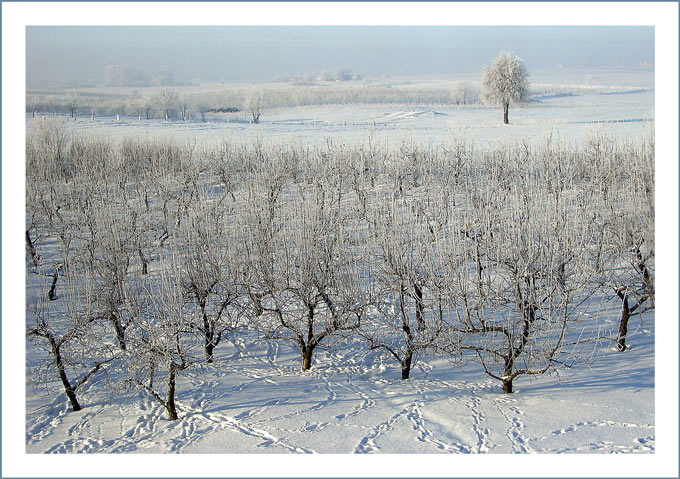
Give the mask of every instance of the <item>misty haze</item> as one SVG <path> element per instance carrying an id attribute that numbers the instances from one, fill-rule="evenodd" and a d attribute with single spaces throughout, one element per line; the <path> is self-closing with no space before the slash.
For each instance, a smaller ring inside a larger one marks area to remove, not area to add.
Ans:
<path id="1" fill-rule="evenodd" d="M 26 451 L 30 453 L 629 453 L 655 453 L 655 68 L 653 27 L 179 27 L 28 27 L 26 31 L 26 231 L 16 232 L 26 244 Z"/>
<path id="2" fill-rule="evenodd" d="M 651 66 L 654 61 L 653 28 L 649 27 L 27 27 L 27 84 L 29 88 L 49 86 L 56 87 L 100 86 L 107 83 L 106 68 L 111 65 L 128 65 L 141 74 L 140 83 L 157 84 L 170 72 L 174 81 L 184 84 L 199 81 L 269 81 L 275 78 L 294 77 L 303 78 L 305 73 L 350 69 L 356 74 L 376 78 L 387 76 L 438 76 L 455 73 L 478 73 L 501 50 L 511 51 L 521 56 L 530 70 L 551 69 L 561 65 L 571 68 L 592 67 L 630 67 Z"/>

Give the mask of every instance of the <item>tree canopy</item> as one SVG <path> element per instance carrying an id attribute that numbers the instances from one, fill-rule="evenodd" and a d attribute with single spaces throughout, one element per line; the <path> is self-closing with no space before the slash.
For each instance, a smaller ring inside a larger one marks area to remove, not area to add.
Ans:
<path id="1" fill-rule="evenodd" d="M 484 103 L 492 105 L 499 105 L 503 107 L 504 111 L 504 123 L 508 124 L 508 111 L 510 103 L 525 103 L 528 99 L 528 72 L 521 58 L 511 53 L 502 51 L 494 60 L 490 67 L 484 67 L 482 74 L 482 81 L 481 96 Z"/>

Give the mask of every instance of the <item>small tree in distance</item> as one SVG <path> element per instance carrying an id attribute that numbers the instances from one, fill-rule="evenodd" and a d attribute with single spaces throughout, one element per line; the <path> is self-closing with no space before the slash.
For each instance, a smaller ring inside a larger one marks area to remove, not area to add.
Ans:
<path id="1" fill-rule="evenodd" d="M 482 74 L 481 96 L 484 103 L 492 105 L 502 105 L 504 114 L 504 125 L 509 123 L 508 115 L 510 102 L 517 103 L 523 103 L 527 101 L 528 97 L 528 73 L 522 60 L 514 54 L 502 51 L 495 59 L 490 67 L 484 67 Z"/>
<path id="2" fill-rule="evenodd" d="M 162 88 L 156 92 L 155 97 L 155 101 L 157 105 L 159 111 L 166 121 L 170 118 L 173 107 L 178 100 L 178 96 L 176 92 L 167 88 Z"/>
<path id="3" fill-rule="evenodd" d="M 264 96 L 262 92 L 253 90 L 254 91 L 250 91 L 246 100 L 246 108 L 250 111 L 252 118 L 252 123 L 258 124 L 264 105 Z"/>
<path id="4" fill-rule="evenodd" d="M 79 105 L 78 96 L 75 90 L 73 90 L 69 93 L 68 102 L 68 106 L 70 117 L 75 119 L 76 113 L 77 113 L 77 109 Z"/>

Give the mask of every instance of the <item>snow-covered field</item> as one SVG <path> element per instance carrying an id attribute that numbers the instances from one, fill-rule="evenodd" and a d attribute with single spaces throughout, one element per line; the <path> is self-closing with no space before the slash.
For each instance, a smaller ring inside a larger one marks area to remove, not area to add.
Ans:
<path id="1" fill-rule="evenodd" d="M 623 354 L 604 348 L 590 368 L 583 365 L 561 372 L 560 381 L 553 377 L 518 378 L 514 395 L 502 395 L 500 383 L 485 376 L 481 368 L 469 365 L 459 370 L 443 359 L 419 361 L 408 381 L 401 381 L 398 364 L 354 344 L 319 352 L 311 372 L 299 371 L 299 354 L 285 343 L 242 341 L 218 347 L 216 363 L 178 382 L 179 421 L 168 421 L 165 409 L 146 395 L 116 398 L 102 385 L 104 376 L 82 393 L 83 410 L 73 413 L 64 394 L 57 389 L 49 394 L 30 380 L 27 389 L 26 449 L 28 453 L 119 452 L 148 453 L 427 453 L 645 453 L 655 452 L 654 367 L 654 317 L 644 317 L 643 324 L 629 339 L 630 349 Z M 33 376 L 30 359 L 27 376 Z M 617 312 L 611 310 L 612 322 Z"/>
<path id="2" fill-rule="evenodd" d="M 595 129 L 604 129 L 612 136 L 621 138 L 638 137 L 641 133 L 654 129 L 654 88 L 631 88 L 626 92 L 574 95 L 547 95 L 536 97 L 529 106 L 510 107 L 510 125 L 502 125 L 502 109 L 472 105 L 468 106 L 398 105 L 335 105 L 269 109 L 264 110 L 259 124 L 249 124 L 249 113 L 207 114 L 206 122 L 173 120 L 169 122 L 123 117 L 118 121 L 112 117 L 82 117 L 70 122 L 70 127 L 76 131 L 99 134 L 106 137 L 126 137 L 139 135 L 205 142 L 227 139 L 237 142 L 251 142 L 255 140 L 309 144 L 324 144 L 328 141 L 355 144 L 369 139 L 396 146 L 404 142 L 414 141 L 423 144 L 442 144 L 454 138 L 463 138 L 480 143 L 502 143 L 521 140 L 540 141 L 551 135 L 553 139 L 580 140 Z M 30 130 L 34 121 L 41 121 L 28 114 L 26 127 Z"/>
<path id="3" fill-rule="evenodd" d="M 255 333 L 217 347 L 216 362 L 178 380 L 178 421 L 168 421 L 164 408 L 148 396 L 111 393 L 103 373 L 80 393 L 83 409 L 73 413 L 56 379 L 36 380 L 36 369 L 46 358 L 29 342 L 26 351 L 26 452 L 31 453 L 115 452 L 160 453 L 655 453 L 655 321 L 653 313 L 631 320 L 630 349 L 622 354 L 602 345 L 591 365 L 579 364 L 561 370 L 560 376 L 518 377 L 515 394 L 507 394 L 474 363 L 458 369 L 444 358 L 420 358 L 409 380 L 401 381 L 398 365 L 352 339 L 316 354 L 312 371 L 300 371 L 299 353 L 286 343 L 258 339 Z M 263 141 L 320 144 L 330 141 L 350 144 L 369 140 L 396 146 L 405 141 L 440 145 L 457 136 L 482 144 L 524 140 L 540 142 L 548 136 L 578 142 L 595 129 L 603 129 L 616 138 L 640 138 L 654 130 L 654 89 L 636 84 L 633 91 L 624 93 L 538 97 L 529 107 L 510 107 L 510 125 L 503 126 L 501 109 L 472 106 L 361 105 L 284 108 L 263 111 L 260 125 L 249 124 L 244 112 L 211 117 L 205 123 L 193 122 L 103 118 L 82 118 L 68 123 L 74 131 L 117 137 L 144 135 L 210 142 L 225 139 L 237 142 Z M 615 302 L 606 304 L 601 314 L 602 323 L 613 328 L 619 316 Z M 39 119 L 27 115 L 28 132 Z"/>

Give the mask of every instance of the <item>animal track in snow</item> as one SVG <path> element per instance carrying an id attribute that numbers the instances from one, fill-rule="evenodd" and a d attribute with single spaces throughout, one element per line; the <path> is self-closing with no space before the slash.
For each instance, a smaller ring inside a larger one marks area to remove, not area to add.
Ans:
<path id="1" fill-rule="evenodd" d="M 481 400 L 477 397 L 472 397 L 464 402 L 465 407 L 472 413 L 472 419 L 473 423 L 472 427 L 473 431 L 477 437 L 477 442 L 474 449 L 470 452 L 485 453 L 489 451 L 488 436 L 490 432 L 488 428 L 483 428 L 481 425 L 485 415 L 479 410 Z"/>
<path id="2" fill-rule="evenodd" d="M 376 439 L 391 429 L 393 424 L 401 417 L 409 413 L 409 408 L 407 407 L 392 416 L 387 420 L 378 424 L 372 428 L 370 432 L 361 438 L 359 442 L 355 448 L 354 453 L 372 453 L 379 452 L 380 448 L 375 443 Z"/>
<path id="3" fill-rule="evenodd" d="M 411 407 L 411 409 L 407 415 L 408 418 L 413 424 L 414 429 L 419 433 L 417 439 L 422 442 L 430 443 L 439 449 L 447 452 L 458 453 L 471 453 L 470 448 L 462 444 L 449 444 L 443 441 L 436 439 L 431 431 L 426 428 L 425 424 L 425 420 L 421 411 L 423 406 L 422 402 L 416 401 Z"/>
<path id="4" fill-rule="evenodd" d="M 650 424 L 642 425 L 605 420 L 601 420 L 599 421 L 583 421 L 575 423 L 569 427 L 553 431 L 552 431 L 551 435 L 559 435 L 572 432 L 585 427 L 603 427 L 607 426 L 625 428 L 629 428 L 654 429 L 654 426 Z"/>
<path id="5" fill-rule="evenodd" d="M 524 437 L 522 432 L 524 425 L 520 418 L 524 414 L 520 409 L 515 406 L 507 407 L 511 414 L 505 411 L 501 405 L 506 404 L 511 404 L 516 403 L 517 399 L 507 398 L 497 398 L 493 400 L 496 407 L 503 417 L 510 424 L 506 432 L 506 436 L 510 441 L 513 452 L 517 452 L 524 453 L 533 452 L 532 448 L 528 445 L 528 440 Z"/>

